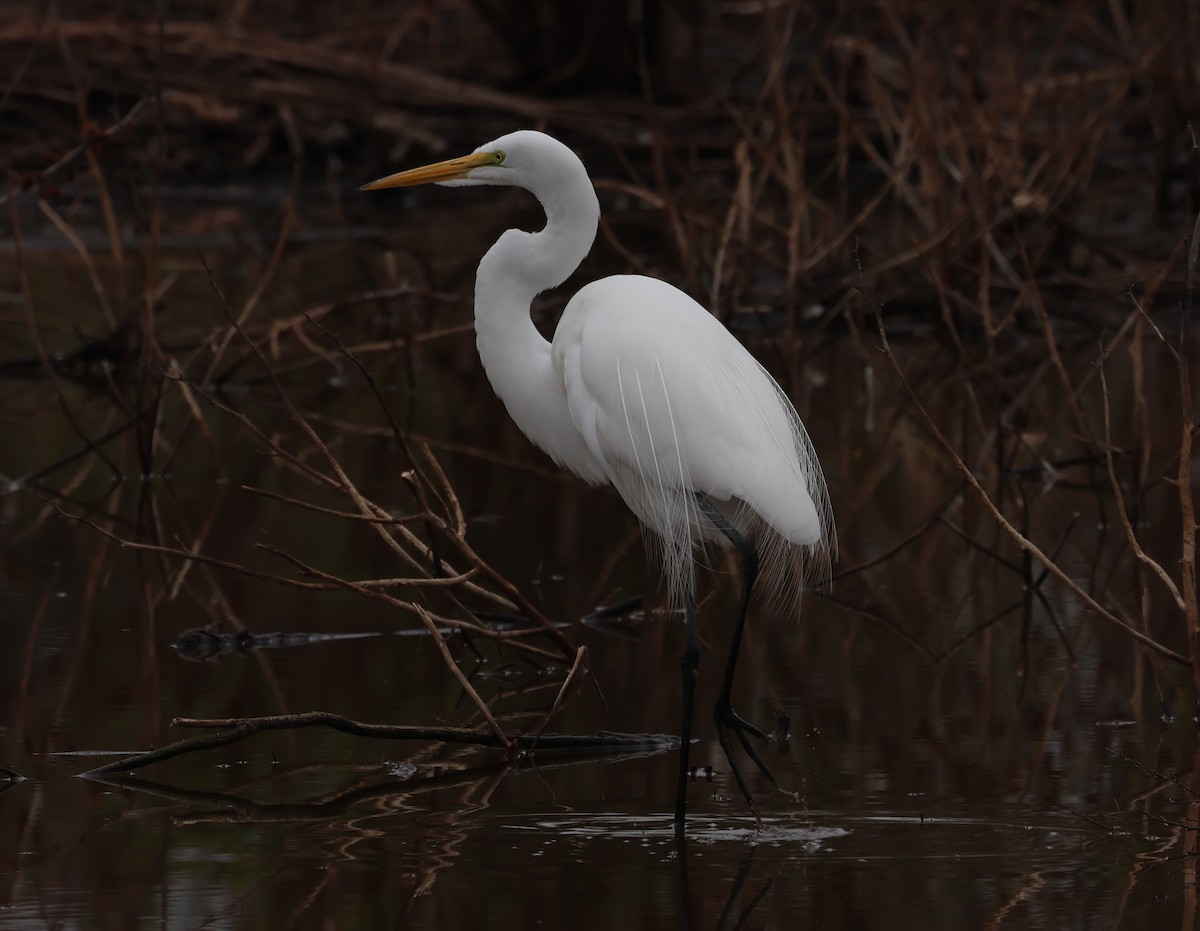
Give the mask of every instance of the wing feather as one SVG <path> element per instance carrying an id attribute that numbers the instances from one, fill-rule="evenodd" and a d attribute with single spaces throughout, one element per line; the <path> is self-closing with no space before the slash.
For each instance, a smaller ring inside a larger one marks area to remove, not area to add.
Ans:
<path id="1" fill-rule="evenodd" d="M 569 303 L 554 337 L 553 352 L 571 416 L 586 443 L 630 508 L 657 536 L 664 568 L 676 593 L 690 580 L 693 541 L 718 536 L 710 523 L 699 515 L 694 492 L 701 492 L 720 505 L 739 528 L 753 536 L 768 569 L 798 584 L 805 575 L 819 582 L 827 578 L 833 542 L 831 511 L 819 462 L 794 408 L 768 373 L 718 321 L 684 293 L 657 279 L 618 275 L 586 285 Z"/>

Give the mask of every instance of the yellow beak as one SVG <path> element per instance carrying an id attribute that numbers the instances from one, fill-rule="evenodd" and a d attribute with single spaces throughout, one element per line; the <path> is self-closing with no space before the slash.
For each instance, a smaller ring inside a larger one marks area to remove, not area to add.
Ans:
<path id="1" fill-rule="evenodd" d="M 470 170 L 488 164 L 495 164 L 495 153 L 481 152 L 470 155 L 451 159 L 393 174 L 361 186 L 360 191 L 369 191 L 439 182 L 464 178 Z"/>

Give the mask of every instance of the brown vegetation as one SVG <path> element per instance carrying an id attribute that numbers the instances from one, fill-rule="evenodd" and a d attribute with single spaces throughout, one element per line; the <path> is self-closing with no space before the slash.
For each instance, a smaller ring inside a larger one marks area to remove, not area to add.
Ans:
<path id="1" fill-rule="evenodd" d="M 362 282 L 322 302 L 286 289 L 279 268 L 317 224 L 376 239 L 364 204 L 344 202 L 346 191 L 390 166 L 473 145 L 522 124 L 557 132 L 583 151 L 609 213 L 593 268 L 660 273 L 699 296 L 795 388 L 803 388 L 806 361 L 835 338 L 854 347 L 843 359 L 895 391 L 874 412 L 881 460 L 903 452 L 928 463 L 929 517 L 883 559 L 934 533 L 948 535 L 1025 580 L 1023 603 L 935 648 L 879 605 L 846 604 L 896 631 L 937 661 L 1015 611 L 1027 629 L 1050 575 L 1073 593 L 1081 617 L 1102 619 L 1128 639 L 1130 661 L 1159 677 L 1162 662 L 1187 664 L 1200 685 L 1200 631 L 1195 578 L 1193 303 L 1196 271 L 1197 145 L 1188 120 L 1199 102 L 1193 6 L 1179 0 L 1143 4 L 955 5 L 885 1 L 857 4 L 635 2 L 599 5 L 432 1 L 405 5 L 361 3 L 352 11 L 279 2 L 172 5 L 168 20 L 90 5 L 15 4 L 0 29 L 0 60 L 7 62 L 0 117 L 19 314 L 0 310 L 0 327 L 24 326 L 27 353 L 5 369 L 87 381 L 113 404 L 104 431 L 79 427 L 75 454 L 13 479 L 13 488 L 163 561 L 150 601 L 178 591 L 206 564 L 204 528 L 164 534 L 161 517 L 115 501 L 87 512 L 71 497 L 84 472 L 62 479 L 65 466 L 121 472 L 105 451 L 116 434 L 134 435 L 143 472 L 162 471 L 183 449 L 223 460 L 211 422 L 223 417 L 314 492 L 279 502 L 363 525 L 405 566 L 404 579 L 349 580 L 273 546 L 300 574 L 271 580 L 317 589 L 336 585 L 411 613 L 440 640 L 447 624 L 565 666 L 579 658 L 564 637 L 472 547 L 451 485 L 428 450 L 390 424 L 408 495 L 403 507 L 367 498 L 336 456 L 338 430 L 317 432 L 278 379 L 325 364 L 373 373 L 467 328 L 406 238 Z M 94 283 L 96 305 L 81 338 L 32 296 L 27 243 L 51 235 L 67 243 Z M 193 259 L 201 233 L 233 245 L 249 225 L 263 254 L 252 283 L 227 300 L 221 278 Z M 1092 495 L 1084 520 L 1121 527 L 1120 540 L 1090 579 L 1071 568 L 1079 510 L 1065 513 L 1052 496 L 1067 483 Z M 220 390 L 240 377 L 271 380 L 292 426 L 271 435 Z M 822 447 L 843 527 L 874 505 L 888 462 L 853 489 L 837 484 L 844 448 Z M 196 183 L 238 205 L 237 219 L 186 230 L 179 202 Z M 160 322 L 177 281 L 212 283 L 209 320 Z M 519 611 L 537 626 L 503 631 L 480 621 L 459 597 Z M 344 347 L 323 326 L 358 306 L 399 324 L 356 327 Z M 446 649 L 443 656 L 497 736 L 505 734 Z M 841 577 L 868 576 L 882 558 L 846 552 Z M 243 191 L 251 185 L 286 195 L 279 214 Z M 632 208 L 653 208 L 652 229 Z M 1172 534 L 1145 534 L 1155 519 Z M 1058 629 L 1068 653 L 1076 636 Z"/>

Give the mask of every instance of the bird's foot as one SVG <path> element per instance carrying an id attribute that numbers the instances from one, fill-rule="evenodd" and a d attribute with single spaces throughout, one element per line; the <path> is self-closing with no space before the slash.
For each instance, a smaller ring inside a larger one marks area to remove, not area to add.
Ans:
<path id="1" fill-rule="evenodd" d="M 734 752 L 731 734 L 736 735 L 744 750 L 760 771 L 776 789 L 782 790 L 775 776 L 747 735 L 751 735 L 765 742 L 770 740 L 763 731 L 743 718 L 725 703 L 719 703 L 714 710 L 714 716 L 718 739 L 724 751 L 739 790 L 750 808 L 761 829 L 761 818 Z"/>
<path id="2" fill-rule="evenodd" d="M 719 726 L 722 722 L 727 726 L 743 733 L 747 733 L 765 742 L 770 742 L 771 738 L 762 730 L 755 725 L 742 718 L 739 714 L 727 706 L 718 705 L 714 713 Z"/>

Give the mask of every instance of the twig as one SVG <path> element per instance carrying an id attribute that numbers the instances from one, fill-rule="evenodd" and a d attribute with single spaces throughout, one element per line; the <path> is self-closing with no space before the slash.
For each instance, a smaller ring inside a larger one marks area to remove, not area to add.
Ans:
<path id="1" fill-rule="evenodd" d="M 876 309 L 875 318 L 882 343 L 881 351 L 893 369 L 905 394 L 925 425 L 992 517 L 1017 544 L 1034 556 L 1050 572 L 1099 616 L 1120 629 L 1143 645 L 1178 663 L 1190 665 L 1189 659 L 1132 627 L 1104 608 L 1067 573 L 1010 523 L 998 508 L 933 420 L 914 392 L 892 352 L 880 311 Z"/>
<path id="2" fill-rule="evenodd" d="M 1126 538 L 1137 559 L 1150 569 L 1153 575 L 1159 578 L 1180 610 L 1185 610 L 1184 600 L 1175 584 L 1162 565 L 1145 553 L 1138 539 L 1127 510 L 1122 489 L 1116 475 L 1113 453 L 1110 407 L 1108 387 L 1103 356 L 1098 363 L 1102 397 L 1106 464 L 1108 477 Z"/>

